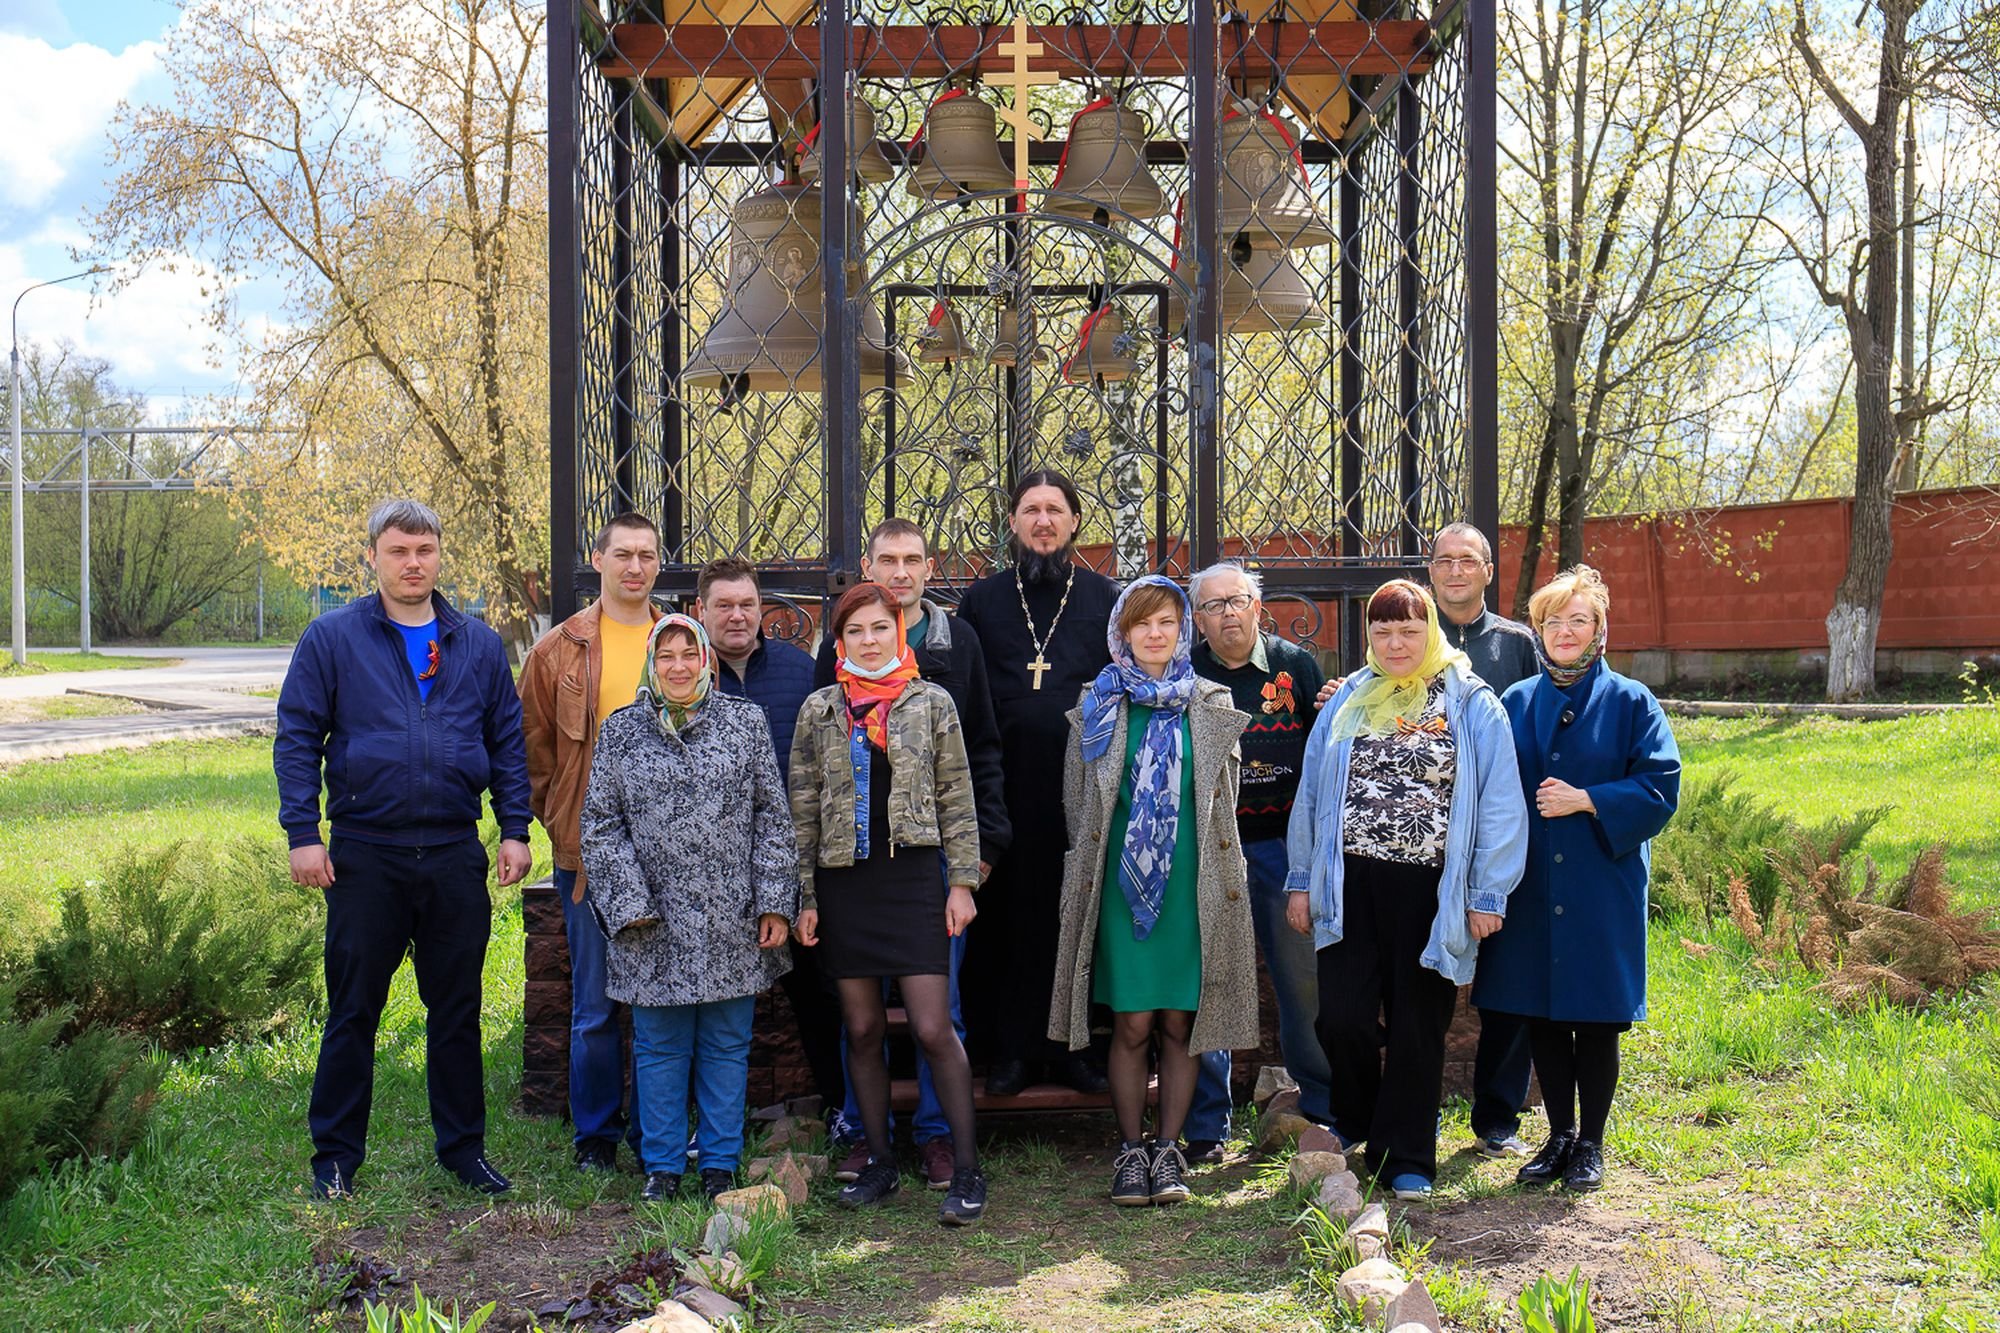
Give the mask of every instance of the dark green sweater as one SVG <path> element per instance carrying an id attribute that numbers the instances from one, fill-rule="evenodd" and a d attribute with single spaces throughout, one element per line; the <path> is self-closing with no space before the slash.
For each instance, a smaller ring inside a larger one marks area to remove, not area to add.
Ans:
<path id="1" fill-rule="evenodd" d="M 1303 648 L 1266 632 L 1262 642 L 1267 668 L 1260 668 L 1254 659 L 1238 669 L 1226 667 L 1215 657 L 1205 640 L 1193 649 L 1192 666 L 1198 675 L 1229 687 L 1234 706 L 1252 718 L 1240 740 L 1242 760 L 1238 813 L 1239 835 L 1245 843 L 1285 837 L 1297 788 L 1307 739 L 1317 715 L 1316 698 L 1325 679 L 1314 657 Z"/>

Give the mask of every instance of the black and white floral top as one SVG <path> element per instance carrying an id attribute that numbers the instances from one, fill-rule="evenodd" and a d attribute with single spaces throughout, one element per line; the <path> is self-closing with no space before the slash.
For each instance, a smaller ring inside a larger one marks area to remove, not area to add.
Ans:
<path id="1" fill-rule="evenodd" d="M 1397 732 L 1382 736 L 1357 736 L 1352 744 L 1342 818 L 1343 851 L 1382 860 L 1429 866 L 1443 865 L 1447 825 L 1456 774 L 1456 753 L 1444 706 L 1444 680 L 1441 672 L 1430 684 L 1424 708 L 1417 720 L 1399 719 Z"/>

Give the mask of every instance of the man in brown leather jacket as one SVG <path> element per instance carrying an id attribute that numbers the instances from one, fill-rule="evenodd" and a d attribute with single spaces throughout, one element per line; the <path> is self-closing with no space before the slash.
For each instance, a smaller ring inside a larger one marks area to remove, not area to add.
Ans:
<path id="1" fill-rule="evenodd" d="M 621 1110 L 626 1078 L 616 1006 L 605 994 L 605 939 L 584 901 L 579 854 L 580 819 L 599 727 L 610 713 L 632 702 L 644 668 L 646 640 L 660 613 L 650 601 L 661 563 L 656 524 L 641 514 L 626 511 L 611 519 L 597 537 L 591 559 L 601 578 L 601 599 L 549 631 L 529 651 L 519 678 L 533 811 L 550 835 L 570 957 L 572 1000 L 569 1095 L 577 1168 L 583 1171 L 611 1169 L 621 1134 L 638 1147 L 638 1120 L 625 1126 Z"/>

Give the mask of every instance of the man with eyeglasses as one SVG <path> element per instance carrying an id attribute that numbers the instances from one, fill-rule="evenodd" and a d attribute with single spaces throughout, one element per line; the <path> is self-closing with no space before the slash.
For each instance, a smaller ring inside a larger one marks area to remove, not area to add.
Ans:
<path id="1" fill-rule="evenodd" d="M 1242 737 L 1237 825 L 1247 867 L 1254 931 L 1272 979 L 1277 1005 L 1279 1044 L 1289 1072 L 1299 1085 L 1302 1113 L 1324 1124 L 1330 1119 L 1328 1061 L 1313 1031 L 1318 1009 L 1317 963 L 1312 940 L 1286 924 L 1287 828 L 1307 739 L 1322 701 L 1323 672 L 1309 650 L 1262 629 L 1261 580 L 1239 564 L 1227 562 L 1199 571 L 1189 583 L 1201 640 L 1191 653 L 1196 674 L 1230 688 L 1234 706 L 1252 718 Z M 1231 1120 L 1231 1054 L 1224 1050 L 1202 1055 L 1195 1096 L 1185 1125 L 1188 1161 L 1220 1161 Z"/>
<path id="2" fill-rule="evenodd" d="M 1467 523 L 1451 523 L 1440 530 L 1432 543 L 1429 565 L 1431 585 L 1445 639 L 1468 655 L 1475 672 L 1497 694 L 1539 671 L 1532 630 L 1489 610 L 1484 599 L 1494 573 L 1491 543 L 1479 529 Z M 1527 1147 L 1518 1136 L 1521 1108 L 1527 1097 L 1531 1066 L 1527 1025 L 1507 1015 L 1483 1011 L 1475 1064 L 1471 1125 L 1479 1153 L 1492 1159 L 1527 1155 Z"/>

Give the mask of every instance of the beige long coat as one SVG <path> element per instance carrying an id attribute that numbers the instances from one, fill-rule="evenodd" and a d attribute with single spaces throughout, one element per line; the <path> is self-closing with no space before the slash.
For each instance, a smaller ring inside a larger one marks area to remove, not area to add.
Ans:
<path id="1" fill-rule="evenodd" d="M 1200 680 L 1188 711 L 1194 766 L 1195 808 L 1181 815 L 1195 818 L 1198 850 L 1197 901 L 1202 960 L 1200 999 L 1189 1042 L 1191 1053 L 1255 1047 L 1259 1040 L 1255 948 L 1246 872 L 1236 821 L 1240 764 L 1239 737 L 1251 719 L 1233 707 L 1228 687 Z M 1088 1045 L 1092 969 L 1110 826 L 1124 772 L 1129 708 L 1121 702 L 1110 746 L 1096 762 L 1082 760 L 1080 708 L 1067 714 L 1072 730 L 1064 767 L 1064 796 L 1070 846 L 1064 860 L 1059 941 L 1048 1036 L 1074 1050 Z"/>

